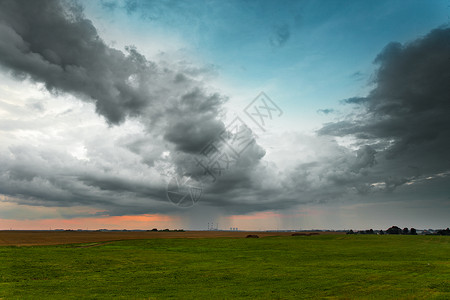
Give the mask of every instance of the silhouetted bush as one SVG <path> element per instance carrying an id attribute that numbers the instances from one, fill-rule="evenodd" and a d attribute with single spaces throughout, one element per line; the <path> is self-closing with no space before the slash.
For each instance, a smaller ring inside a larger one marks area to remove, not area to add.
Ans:
<path id="1" fill-rule="evenodd" d="M 444 230 L 440 230 L 436 233 L 439 235 L 450 235 L 450 229 L 448 228 Z"/>
<path id="2" fill-rule="evenodd" d="M 402 231 L 399 227 L 395 226 L 393 226 L 388 229 L 386 231 L 387 234 L 401 234 L 402 232 Z"/>

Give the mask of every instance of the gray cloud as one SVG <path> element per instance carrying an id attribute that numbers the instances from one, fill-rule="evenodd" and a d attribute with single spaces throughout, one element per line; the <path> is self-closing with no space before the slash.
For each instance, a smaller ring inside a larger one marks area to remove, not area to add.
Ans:
<path id="1" fill-rule="evenodd" d="M 200 89 L 196 89 L 191 92 L 183 95 L 176 105 L 172 106 L 167 112 L 172 115 L 179 116 L 175 119 L 171 119 L 167 130 L 164 136 L 167 140 L 177 145 L 176 149 L 185 152 L 198 153 L 207 143 L 218 135 L 224 128 L 224 124 L 217 120 L 223 100 L 220 95 L 216 94 L 206 96 Z"/>
<path id="2" fill-rule="evenodd" d="M 132 46 L 122 51 L 107 46 L 101 39 L 91 22 L 84 17 L 79 6 L 67 7 L 56 1 L 27 2 L 0 0 L 0 64 L 18 78 L 27 78 L 42 83 L 53 93 L 69 93 L 95 106 L 97 112 L 111 125 L 122 125 L 128 120 L 137 120 L 144 128 L 145 132 L 128 134 L 115 139 L 89 132 L 83 142 L 88 160 L 78 160 L 53 144 L 40 147 L 24 143 L 0 148 L 0 193 L 12 196 L 21 204 L 51 206 L 90 206 L 106 210 L 105 214 L 116 215 L 160 212 L 167 213 L 176 210 L 166 199 L 166 185 L 160 174 L 170 165 L 179 174 L 186 174 L 201 179 L 207 177 L 196 163 L 197 153 L 209 142 L 215 140 L 225 127 L 221 119 L 226 97 L 208 90 L 201 77 L 205 70 L 184 65 L 149 61 Z M 338 201 L 380 192 L 389 193 L 404 188 L 407 182 L 419 187 L 430 176 L 448 184 L 448 177 L 441 175 L 450 169 L 449 140 L 449 29 L 437 29 L 421 39 L 405 45 L 391 43 L 376 59 L 379 68 L 375 78 L 375 87 L 367 97 L 356 97 L 344 100 L 344 104 L 356 105 L 362 109 L 340 122 L 326 124 L 319 132 L 319 136 L 308 137 L 297 134 L 279 136 L 274 141 L 287 144 L 271 153 L 276 162 L 265 161 L 266 151 L 255 142 L 242 155 L 238 162 L 220 176 L 216 182 L 205 184 L 200 206 L 220 208 L 225 213 L 246 213 L 256 211 L 290 209 L 299 204 Z M 3 120 L 0 125 L 2 132 L 35 127 L 52 127 L 52 120 Z M 37 117 L 52 105 L 34 100 L 32 104 L 23 107 L 0 101 L 0 106 L 18 115 L 33 112 Z M 283 46 L 291 35 L 288 26 L 274 32 L 274 46 Z M 340 145 L 330 137 L 355 137 L 354 150 Z M 64 112 L 72 114 L 72 107 Z M 332 113 L 331 108 L 321 113 Z M 446 190 L 440 185 L 441 195 Z M 131 4 L 130 14 L 135 10 Z"/>
<path id="3" fill-rule="evenodd" d="M 324 203 L 344 201 L 378 199 L 383 195 L 388 199 L 395 198 L 394 194 L 410 195 L 412 190 L 419 191 L 426 201 L 433 198 L 435 203 L 449 201 L 445 196 L 449 179 L 450 161 L 449 152 L 450 144 L 449 102 L 450 30 L 441 28 L 416 41 L 405 45 L 389 44 L 374 61 L 380 65 L 375 77 L 374 88 L 367 97 L 355 97 L 343 100 L 343 104 L 357 105 L 361 109 L 349 115 L 343 121 L 327 124 L 319 130 L 319 136 L 310 139 L 300 136 L 279 138 L 295 141 L 291 146 L 298 144 L 304 147 L 288 149 L 294 153 L 302 153 L 302 149 L 314 149 L 319 152 L 306 162 L 299 162 L 287 156 L 292 166 L 285 168 L 261 164 L 247 172 L 231 174 L 205 192 L 205 200 L 220 206 L 232 213 L 243 213 L 256 210 L 288 209 L 301 203 Z M 353 137 L 352 150 L 326 138 L 330 135 L 334 137 Z M 433 191 L 427 189 L 427 185 L 434 185 Z"/>
<path id="4" fill-rule="evenodd" d="M 2 0 L 0 4 L 0 64 L 7 68 L 17 76 L 28 77 L 37 82 L 43 82 L 49 91 L 70 93 L 95 104 L 96 111 L 111 124 L 119 124 L 129 117 L 142 118 L 150 130 L 158 130 L 181 151 L 193 151 L 204 143 L 214 134 L 218 134 L 224 127 L 218 115 L 226 98 L 218 94 L 209 94 L 204 90 L 202 82 L 194 80 L 189 71 L 185 74 L 174 66 L 159 65 L 146 59 L 133 47 L 127 47 L 125 53 L 107 46 L 101 39 L 92 23 L 83 16 L 82 9 L 75 5 L 68 7 L 62 6 L 60 2 L 51 0 L 36 2 Z"/>
<path id="5" fill-rule="evenodd" d="M 112 166 L 112 171 L 107 161 L 81 162 L 66 153 L 43 147 L 38 148 L 23 145 L 11 148 L 0 156 L 3 169 L 0 175 L 0 190 L 3 194 L 15 196 L 19 204 L 68 207 L 77 205 L 94 207 L 106 209 L 108 214 L 116 214 L 139 213 L 166 212 L 175 209 L 165 201 L 165 185 L 152 174 L 148 168 L 148 175 L 136 173 L 136 166 L 130 165 L 126 167 L 122 165 Z M 126 155 L 121 159 L 127 159 Z"/>
<path id="6" fill-rule="evenodd" d="M 152 69 L 151 63 L 144 61 L 142 56 L 132 49 L 126 55 L 120 51 L 107 47 L 98 36 L 96 30 L 90 21 L 85 19 L 79 7 L 74 6 L 69 10 L 64 8 L 56 1 L 29 2 L 25 1 L 2 1 L 0 16 L 2 23 L 0 29 L 1 42 L 0 46 L 1 64 L 9 68 L 17 74 L 29 76 L 34 80 L 45 83 L 47 89 L 51 91 L 62 91 L 82 95 L 86 100 L 95 102 L 97 111 L 113 124 L 121 123 L 127 115 L 136 115 L 148 104 L 147 95 L 139 93 L 139 89 L 131 87 L 127 82 L 132 75 L 142 76 L 143 69 Z"/>
<path id="7" fill-rule="evenodd" d="M 341 102 L 345 104 L 361 104 L 367 101 L 368 101 L 368 99 L 364 97 L 353 97 L 342 100 Z"/>
<path id="8" fill-rule="evenodd" d="M 361 147 L 358 151 L 353 151 L 339 145 L 334 141 L 324 137 L 310 137 L 299 134 L 291 134 L 277 137 L 281 140 L 295 140 L 288 152 L 296 155 L 289 157 L 282 152 L 273 154 L 282 162 L 286 160 L 290 164 L 286 167 L 273 162 L 260 163 L 251 167 L 244 165 L 233 168 L 223 176 L 214 184 L 205 189 L 202 201 L 212 206 L 219 206 L 224 212 L 241 214 L 253 211 L 276 210 L 290 209 L 300 204 L 323 203 L 334 201 L 338 201 L 344 197 L 349 198 L 353 195 L 360 194 L 358 190 L 376 178 L 368 176 L 372 167 L 377 164 L 375 150 L 369 146 Z M 314 154 L 305 156 L 304 161 L 299 161 L 298 156 L 302 156 L 302 149 L 315 149 Z M 367 192 L 373 191 L 369 186 Z"/>
<path id="9" fill-rule="evenodd" d="M 195 174 L 201 171 L 193 159 L 207 143 L 217 137 L 225 128 L 221 118 L 223 113 L 222 106 L 227 99 L 218 93 L 210 92 L 200 78 L 205 71 L 198 67 L 193 67 L 183 62 L 177 66 L 164 62 L 150 62 L 132 46 L 126 47 L 125 52 L 107 46 L 99 36 L 91 21 L 85 18 L 81 7 L 75 4 L 67 5 L 55 0 L 48 0 L 36 2 L 0 0 L 0 64 L 18 79 L 27 79 L 44 84 L 45 88 L 53 94 L 67 93 L 95 105 L 96 112 L 105 118 L 110 125 L 121 125 L 128 119 L 136 119 L 145 126 L 146 136 L 128 137 L 114 145 L 108 142 L 102 145 L 99 139 L 86 143 L 89 158 L 97 168 L 87 167 L 69 155 L 47 149 L 47 154 L 41 154 L 44 150 L 22 145 L 3 150 L 2 159 L 11 158 L 2 163 L 0 192 L 12 196 L 20 196 L 27 204 L 60 205 L 81 205 L 107 206 L 112 213 L 126 213 L 171 210 L 163 204 L 159 209 L 155 207 L 163 202 L 167 204 L 164 181 L 156 180 L 156 184 L 141 181 L 138 177 L 113 172 L 120 166 L 126 170 L 131 166 L 105 162 L 103 157 L 116 157 L 118 151 L 104 148 L 119 146 L 139 155 L 141 163 L 154 168 L 158 164 L 175 165 L 175 172 Z M 31 129 L 29 121 L 5 120 L 1 130 Z M 256 166 L 265 151 L 247 152 L 242 164 L 248 167 Z M 35 103 L 31 108 L 35 110 L 43 107 Z M 161 158 L 166 151 L 171 154 L 166 158 Z"/>
<path id="10" fill-rule="evenodd" d="M 361 144 L 367 143 L 372 145 L 379 153 L 380 161 L 383 161 L 385 176 L 394 175 L 395 178 L 386 178 L 386 185 L 390 190 L 408 181 L 404 179 L 423 174 L 434 174 L 447 171 L 450 167 L 450 121 L 448 117 L 450 110 L 450 28 L 438 28 L 421 38 L 403 45 L 399 43 L 391 43 L 376 57 L 375 62 L 379 66 L 374 78 L 375 87 L 367 97 L 357 97 L 344 100 L 344 104 L 358 105 L 362 110 L 358 115 L 354 115 L 342 121 L 327 124 L 319 130 L 319 134 L 343 137 L 348 136 L 355 136 Z"/>

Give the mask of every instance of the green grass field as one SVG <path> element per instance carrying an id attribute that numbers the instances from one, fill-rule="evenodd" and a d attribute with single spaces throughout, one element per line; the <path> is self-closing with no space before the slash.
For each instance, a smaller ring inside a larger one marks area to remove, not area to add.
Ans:
<path id="1" fill-rule="evenodd" d="M 77 244 L 57 246 L 13 247 L 0 247 L 0 298 L 10 299 L 25 298 L 142 298 L 151 299 L 168 298 L 191 299 L 229 299 L 245 297 L 263 299 L 309 298 L 442 299 L 450 299 L 450 237 L 432 236 L 321 235 L 306 237 L 272 237 L 256 239 L 211 238 L 207 239 L 160 239 L 120 241 L 97 245 L 93 244 Z"/>

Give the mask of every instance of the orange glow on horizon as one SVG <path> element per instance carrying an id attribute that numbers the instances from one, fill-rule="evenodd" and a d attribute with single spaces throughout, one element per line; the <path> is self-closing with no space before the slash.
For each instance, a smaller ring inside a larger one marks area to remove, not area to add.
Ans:
<path id="1" fill-rule="evenodd" d="M 0 230 L 38 230 L 61 229 L 81 229 L 85 230 L 108 229 L 151 229 L 155 227 L 162 229 L 166 228 L 177 229 L 180 223 L 180 219 L 176 217 L 166 215 L 154 214 L 146 214 L 142 215 L 134 215 L 116 216 L 104 217 L 84 218 L 62 219 L 23 220 L 0 219 Z"/>

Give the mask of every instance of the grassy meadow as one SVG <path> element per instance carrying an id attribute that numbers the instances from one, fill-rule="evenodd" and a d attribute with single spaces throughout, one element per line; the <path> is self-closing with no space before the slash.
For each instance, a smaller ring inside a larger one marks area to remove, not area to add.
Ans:
<path id="1" fill-rule="evenodd" d="M 45 246 L 0 246 L 0 299 L 36 298 L 93 299 L 111 298 L 156 299 L 174 298 L 179 299 L 233 299 L 238 298 L 277 299 L 329 298 L 336 299 L 450 299 L 450 237 L 440 236 L 319 235 L 315 236 L 299 236 L 267 237 L 256 239 L 235 238 L 165 239 L 153 239 Z"/>

